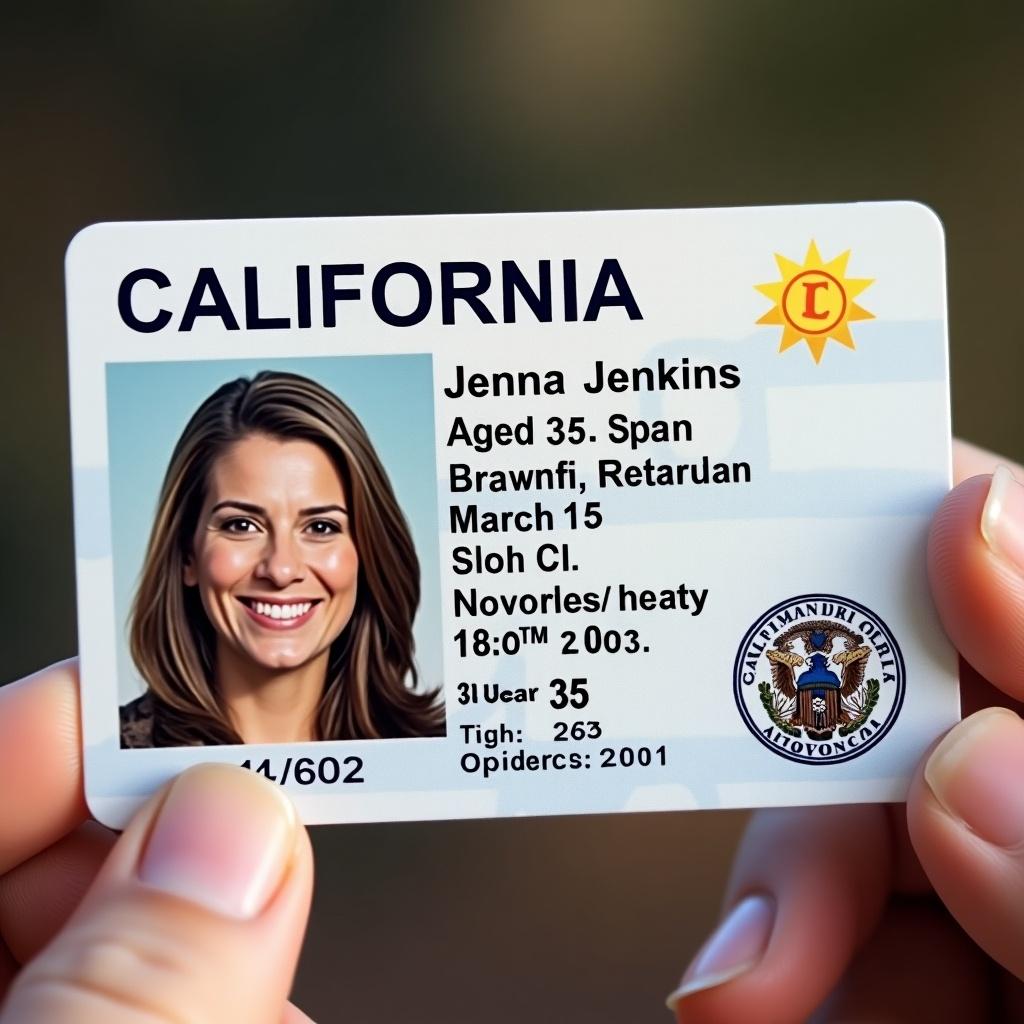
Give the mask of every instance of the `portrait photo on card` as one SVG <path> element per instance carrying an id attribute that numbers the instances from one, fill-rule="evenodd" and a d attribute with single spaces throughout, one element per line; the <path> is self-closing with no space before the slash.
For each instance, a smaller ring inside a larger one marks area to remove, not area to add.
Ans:
<path id="1" fill-rule="evenodd" d="M 284 359 L 109 363 L 106 377 L 120 746 L 138 748 L 436 737 L 446 733 L 443 691 L 432 356 L 405 354 Z"/>

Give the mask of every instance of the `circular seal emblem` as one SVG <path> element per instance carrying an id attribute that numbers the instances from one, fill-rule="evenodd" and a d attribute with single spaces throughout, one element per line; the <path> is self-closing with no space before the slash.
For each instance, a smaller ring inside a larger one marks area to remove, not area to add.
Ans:
<path id="1" fill-rule="evenodd" d="M 863 605 L 838 595 L 813 594 L 795 597 L 775 605 L 756 620 L 742 639 L 734 663 L 734 694 L 741 715 L 754 736 L 777 755 L 802 763 L 838 763 L 859 756 L 880 741 L 892 727 L 903 703 L 905 688 L 905 665 L 897 641 L 882 619 Z"/>

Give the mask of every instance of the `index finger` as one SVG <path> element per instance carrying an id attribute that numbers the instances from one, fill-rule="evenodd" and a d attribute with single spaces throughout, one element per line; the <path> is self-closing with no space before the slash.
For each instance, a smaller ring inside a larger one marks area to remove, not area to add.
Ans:
<path id="1" fill-rule="evenodd" d="M 707 1024 L 724 1021 L 762 1022 L 807 1020 L 843 974 L 866 935 L 873 930 L 883 910 L 893 878 L 892 847 L 884 805 L 853 805 L 849 806 L 761 810 L 753 816 L 737 853 L 725 900 L 728 913 L 693 962 L 669 1001 L 680 1024 Z M 823 909 L 827 916 L 827 942 L 822 939 Z"/>
<path id="2" fill-rule="evenodd" d="M 88 816 L 84 795 L 79 717 L 77 660 L 73 659 L 57 664 L 17 682 L 0 688 L 0 874 L 5 872 L 60 839 Z"/>
<path id="3" fill-rule="evenodd" d="M 928 567 L 934 601 L 945 631 L 964 659 L 984 678 L 1015 699 L 1024 698 L 1024 534 L 1024 470 L 970 447 L 958 449 L 957 461 L 969 472 L 977 473 L 957 485 L 940 506 L 932 522 L 928 546 Z"/>

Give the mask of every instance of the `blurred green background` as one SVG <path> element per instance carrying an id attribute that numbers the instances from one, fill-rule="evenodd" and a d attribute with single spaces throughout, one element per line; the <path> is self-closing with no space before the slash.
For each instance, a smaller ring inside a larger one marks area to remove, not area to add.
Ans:
<path id="1" fill-rule="evenodd" d="M 0 34 L 0 191 L 4 229 L 0 300 L 3 394 L 0 410 L 0 543 L 6 582 L 0 597 L 0 681 L 76 651 L 61 259 L 76 230 L 97 220 L 671 207 L 908 198 L 930 203 L 947 226 L 955 429 L 962 435 L 1019 459 L 1024 457 L 1020 392 L 1024 330 L 1015 304 L 1024 212 L 1024 84 L 1019 69 L 1024 13 L 1019 6 L 987 4 L 751 2 L 290 3 L 267 0 L 182 5 L 145 2 L 37 5 L 4 14 Z M 315 830 L 319 888 L 295 999 L 317 1019 L 377 1022 L 655 1021 L 668 1018 L 660 1002 L 712 923 L 742 815 L 697 813 L 352 827 Z"/>

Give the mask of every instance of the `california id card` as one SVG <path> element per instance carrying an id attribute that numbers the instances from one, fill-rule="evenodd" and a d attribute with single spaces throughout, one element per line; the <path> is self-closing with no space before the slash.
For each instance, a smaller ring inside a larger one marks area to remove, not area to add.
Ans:
<path id="1" fill-rule="evenodd" d="M 940 631 L 924 577 L 928 520 L 951 482 L 943 233 L 932 212 L 911 202 L 827 206 L 547 214 L 102 224 L 84 229 L 67 251 L 67 289 L 79 628 L 87 798 L 97 818 L 116 827 L 167 778 L 201 759 L 239 764 L 285 787 L 308 823 L 375 821 L 899 800 L 924 749 L 959 717 L 954 655 Z"/>

